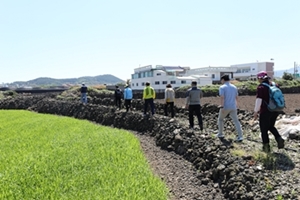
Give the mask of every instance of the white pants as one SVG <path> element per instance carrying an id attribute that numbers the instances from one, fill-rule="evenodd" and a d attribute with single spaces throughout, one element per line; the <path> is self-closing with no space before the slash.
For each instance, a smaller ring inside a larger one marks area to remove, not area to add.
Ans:
<path id="1" fill-rule="evenodd" d="M 228 110 L 220 109 L 218 119 L 218 127 L 219 131 L 218 135 L 221 136 L 223 136 L 224 122 L 224 118 L 229 114 L 231 118 L 232 119 L 236 129 L 238 133 L 238 139 L 242 139 L 243 138 L 243 134 L 239 120 L 237 114 L 237 109 L 232 109 Z"/>

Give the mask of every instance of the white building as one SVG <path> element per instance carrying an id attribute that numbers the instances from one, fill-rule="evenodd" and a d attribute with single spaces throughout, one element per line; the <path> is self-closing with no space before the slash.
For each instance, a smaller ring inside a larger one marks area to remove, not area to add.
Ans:
<path id="1" fill-rule="evenodd" d="M 207 67 L 191 69 L 187 71 L 187 75 L 200 75 L 204 76 L 211 77 L 213 83 L 214 82 L 220 82 L 221 77 L 226 74 L 229 75 L 230 78 L 234 78 L 233 74 L 237 71 L 237 68 L 235 67 L 214 67 L 208 66 L 210 67 Z"/>
<path id="2" fill-rule="evenodd" d="M 269 77 L 270 76 L 272 79 L 274 76 L 274 62 L 254 62 L 256 63 L 238 64 L 229 66 L 237 68 L 237 70 L 233 75 L 235 79 L 239 80 L 243 80 L 256 79 L 256 76 L 258 72 L 262 71 L 266 71 Z"/>
<path id="3" fill-rule="evenodd" d="M 257 73 L 261 71 L 266 71 L 268 75 L 272 78 L 273 78 L 274 74 L 274 63 L 272 62 L 254 62 L 256 63 L 240 64 L 232 65 L 228 67 L 210 67 L 212 66 L 207 67 L 191 69 L 187 71 L 188 76 L 189 75 L 193 75 L 194 74 L 207 76 L 211 77 L 214 83 L 219 82 L 221 77 L 226 74 L 232 79 L 241 80 L 247 80 L 254 79 L 255 81 Z"/>
<path id="4" fill-rule="evenodd" d="M 192 81 L 197 81 L 199 86 L 210 85 L 214 83 L 219 83 L 222 76 L 226 74 L 232 79 L 240 80 L 244 80 L 255 79 L 258 72 L 262 71 L 266 71 L 272 79 L 274 75 L 274 62 L 254 62 L 256 63 L 240 64 L 233 65 L 226 67 L 227 66 L 215 67 L 207 67 L 190 69 L 190 67 L 171 66 L 167 66 L 157 65 L 154 67 L 150 65 L 134 69 L 134 74 L 132 74 L 131 83 L 131 88 L 134 90 L 141 90 L 145 87 L 145 83 L 148 81 L 155 90 L 164 90 L 167 84 L 171 84 L 173 88 L 177 88 L 186 85 L 190 85 Z"/>
<path id="5" fill-rule="evenodd" d="M 131 78 L 131 88 L 134 90 L 140 90 L 144 89 L 146 82 L 149 82 L 152 87 L 156 90 L 165 90 L 167 84 L 171 84 L 173 88 L 177 88 L 186 85 L 190 85 L 192 81 L 197 81 L 198 85 L 202 86 L 203 85 L 207 85 L 212 84 L 212 78 L 208 76 L 202 75 L 193 74 L 187 75 L 187 73 L 190 69 L 189 67 L 171 66 L 167 66 L 157 65 L 154 68 L 151 64 L 147 66 L 140 67 L 134 69 L 134 73 Z"/>

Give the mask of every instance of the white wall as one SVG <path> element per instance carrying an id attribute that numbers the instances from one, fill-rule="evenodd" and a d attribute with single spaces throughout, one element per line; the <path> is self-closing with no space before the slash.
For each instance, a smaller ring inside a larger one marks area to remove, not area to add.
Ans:
<path id="1" fill-rule="evenodd" d="M 200 77 L 197 81 L 199 86 L 212 85 L 212 78 L 210 77 Z"/>
<path id="2" fill-rule="evenodd" d="M 247 79 L 252 76 L 252 77 L 256 77 L 257 73 L 261 71 L 267 71 L 268 73 L 269 74 L 270 72 L 270 75 L 274 73 L 272 71 L 268 71 L 266 70 L 267 68 L 267 62 L 255 62 L 257 63 L 240 64 L 234 65 L 232 65 L 230 66 L 237 67 L 238 70 L 246 69 L 250 69 L 250 71 L 248 72 L 238 73 L 234 73 L 234 77 L 237 78 L 243 79 Z M 273 64 L 274 66 L 274 63 L 270 63 Z"/>
<path id="3" fill-rule="evenodd" d="M 161 70 L 154 70 L 153 73 L 153 77 L 146 77 L 142 78 L 134 79 L 131 80 L 131 88 L 134 90 L 140 90 L 144 89 L 145 85 L 141 84 L 144 83 L 149 82 L 152 87 L 156 90 L 163 90 L 165 89 L 167 84 L 171 84 L 173 88 L 181 87 L 186 85 L 190 85 L 193 80 L 198 82 L 198 85 L 202 86 L 205 85 L 211 85 L 212 81 L 211 77 L 181 77 L 171 76 L 167 75 L 167 73 Z M 176 83 L 175 84 L 170 81 L 175 81 Z M 155 84 L 155 82 L 159 82 L 159 84 Z M 168 83 L 163 83 L 163 81 L 165 81 Z M 186 81 L 183 84 L 182 81 Z M 156 75 L 159 73 L 161 75 Z M 138 86 L 136 85 L 138 82 Z"/>
<path id="4" fill-rule="evenodd" d="M 187 72 L 187 74 L 192 75 L 203 75 L 207 76 L 213 80 L 211 81 L 220 81 L 221 75 L 222 74 L 228 74 L 232 79 L 231 74 L 231 73 L 236 71 L 237 69 L 234 67 L 203 67 L 205 68 L 201 68 L 191 69 L 191 70 Z M 212 76 L 214 73 L 214 78 L 212 78 Z"/>

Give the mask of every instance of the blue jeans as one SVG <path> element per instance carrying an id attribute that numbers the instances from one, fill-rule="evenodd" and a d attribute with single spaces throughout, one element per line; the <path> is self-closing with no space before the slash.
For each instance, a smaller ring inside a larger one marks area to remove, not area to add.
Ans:
<path id="1" fill-rule="evenodd" d="M 81 102 L 83 103 L 87 103 L 87 93 L 82 93 L 81 96 Z"/>

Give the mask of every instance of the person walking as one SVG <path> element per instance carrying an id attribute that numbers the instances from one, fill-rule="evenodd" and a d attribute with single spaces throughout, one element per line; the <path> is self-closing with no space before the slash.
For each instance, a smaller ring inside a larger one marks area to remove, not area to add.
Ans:
<path id="1" fill-rule="evenodd" d="M 128 84 L 126 84 L 125 87 L 124 93 L 124 97 L 126 112 L 130 111 L 128 110 L 131 109 L 131 101 L 133 97 L 132 89 L 130 88 Z"/>
<path id="2" fill-rule="evenodd" d="M 115 95 L 114 93 L 115 97 L 115 103 L 118 108 L 121 109 L 121 104 L 122 92 L 118 85 L 117 84 L 115 91 Z"/>
<path id="3" fill-rule="evenodd" d="M 87 104 L 87 87 L 84 82 L 83 84 L 82 82 L 82 85 L 80 89 L 81 93 L 81 102 L 85 104 Z"/>
<path id="4" fill-rule="evenodd" d="M 148 107 L 149 104 L 151 108 L 152 117 L 155 113 L 155 111 L 154 100 L 156 96 L 155 90 L 151 87 L 149 82 L 146 82 L 145 87 L 143 91 L 144 107 L 144 116 L 146 116 Z"/>
<path id="5" fill-rule="evenodd" d="M 201 110 L 200 100 L 203 96 L 203 92 L 197 86 L 197 82 L 192 80 L 191 87 L 187 92 L 186 97 L 186 109 L 190 110 L 189 111 L 189 125 L 192 130 L 194 127 L 194 114 L 195 112 L 198 119 L 198 123 L 201 131 L 203 130 L 203 123 L 202 119 Z"/>
<path id="6" fill-rule="evenodd" d="M 223 130 L 224 128 L 224 118 L 228 115 L 230 115 L 231 119 L 232 119 L 238 134 L 236 140 L 234 141 L 238 142 L 242 142 L 243 140 L 243 134 L 240 122 L 238 118 L 237 112 L 238 100 L 238 89 L 234 85 L 230 83 L 229 75 L 223 75 L 221 78 L 221 82 L 222 84 L 219 89 L 219 95 L 221 100 L 220 101 L 218 121 L 218 132 L 217 137 L 222 138 L 224 138 Z"/>
<path id="7" fill-rule="evenodd" d="M 165 112 L 165 116 L 168 116 L 168 107 L 170 106 L 171 113 L 171 117 L 174 118 L 174 106 L 175 96 L 175 92 L 172 87 L 171 84 L 167 84 L 166 86 L 165 93 L 165 105 L 164 110 Z"/>
<path id="8" fill-rule="evenodd" d="M 275 123 L 279 114 L 278 112 L 272 112 L 268 110 L 269 98 L 269 87 L 263 84 L 269 84 L 270 86 L 270 79 L 265 71 L 262 71 L 257 74 L 257 77 L 259 84 L 257 88 L 255 105 L 254 112 L 254 120 L 256 120 L 259 116 L 259 123 L 261 134 L 261 135 L 263 146 L 262 150 L 267 153 L 270 152 L 270 148 L 268 131 L 269 131 L 274 135 L 275 139 L 277 142 L 278 149 L 280 149 L 284 148 L 284 140 L 283 140 L 275 126 Z"/>

